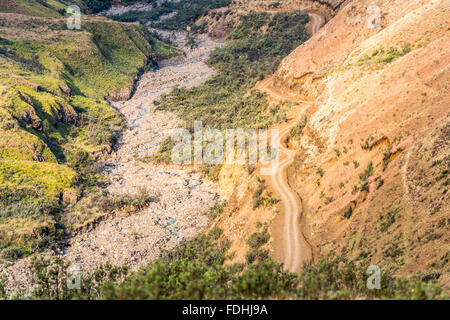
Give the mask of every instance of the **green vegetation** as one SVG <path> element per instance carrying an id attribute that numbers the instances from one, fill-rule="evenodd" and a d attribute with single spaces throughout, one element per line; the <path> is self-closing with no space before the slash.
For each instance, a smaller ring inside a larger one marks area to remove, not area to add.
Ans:
<path id="1" fill-rule="evenodd" d="M 364 172 L 359 175 L 359 178 L 361 182 L 366 182 L 369 177 L 373 175 L 374 172 L 373 163 L 374 162 L 370 161 L 367 166 L 367 167 Z"/>
<path id="2" fill-rule="evenodd" d="M 290 131 L 290 135 L 294 140 L 298 140 L 302 136 L 304 128 L 306 127 L 307 123 L 307 117 L 306 115 L 302 117 L 301 121 L 298 122 Z"/>
<path id="3" fill-rule="evenodd" d="M 316 173 L 320 175 L 320 177 L 323 177 L 325 172 L 324 171 L 321 167 L 319 167 L 316 169 Z"/>
<path id="4" fill-rule="evenodd" d="M 324 202 L 325 205 L 327 205 L 335 201 L 335 198 L 333 197 L 326 197 L 326 198 Z"/>
<path id="5" fill-rule="evenodd" d="M 341 153 L 339 149 L 337 148 L 334 149 L 334 150 L 338 158 L 339 157 L 341 156 Z"/>
<path id="6" fill-rule="evenodd" d="M 51 17 L 62 16 L 66 15 L 66 8 L 71 5 L 77 5 L 85 13 L 97 13 L 107 9 L 112 5 L 112 0 L 37 0 L 33 1 L 27 0 L 0 0 L 0 12 L 13 13 L 18 13 L 33 16 Z M 121 0 L 122 5 L 131 4 L 141 1 L 139 0 Z"/>
<path id="7" fill-rule="evenodd" d="M 346 219 L 350 219 L 351 215 L 352 217 L 353 211 L 353 207 L 350 206 L 344 211 L 343 215 Z"/>
<path id="8" fill-rule="evenodd" d="M 256 178 L 257 182 L 257 186 L 254 192 L 252 197 L 253 199 L 253 210 L 255 210 L 260 207 L 263 206 L 270 206 L 275 204 L 280 201 L 278 200 L 273 198 L 268 191 L 264 192 L 266 188 L 265 182 L 266 181 L 261 179 L 257 176 Z M 262 195 L 264 194 L 265 196 Z"/>
<path id="9" fill-rule="evenodd" d="M 264 199 L 262 196 L 262 194 L 266 187 L 265 182 L 266 181 L 262 180 L 258 177 L 257 178 L 258 185 L 257 187 L 253 194 L 253 208 L 254 210 L 258 208 L 264 204 Z"/>
<path id="10" fill-rule="evenodd" d="M 211 221 L 215 219 L 220 216 L 223 212 L 227 204 L 227 202 L 223 201 L 215 204 L 209 211 L 208 215 Z"/>
<path id="11" fill-rule="evenodd" d="M 167 164 L 171 162 L 171 152 L 174 146 L 175 146 L 175 142 L 170 138 L 172 137 L 167 137 L 160 145 L 158 151 L 154 154 L 141 159 L 144 162 L 152 161 L 158 163 L 162 163 Z"/>
<path id="12" fill-rule="evenodd" d="M 369 290 L 366 285 L 368 261 L 359 262 L 351 261 L 344 254 L 338 255 L 333 252 L 321 258 L 317 264 L 306 265 L 300 273 L 296 274 L 283 270 L 282 266 L 269 258 L 266 250 L 262 249 L 269 239 L 266 228 L 252 235 L 247 241 L 250 248 L 246 263 L 223 264 L 230 255 L 227 254 L 229 243 L 221 238 L 221 229 L 214 228 L 207 234 L 199 235 L 176 246 L 173 250 L 163 253 L 161 257 L 135 273 L 128 275 L 128 269 L 109 265 L 101 266 L 92 274 L 84 274 L 81 283 L 81 290 L 67 290 L 66 285 L 69 274 L 68 267 L 62 260 L 34 259 L 32 268 L 38 280 L 38 284 L 31 298 L 40 299 L 227 299 L 369 299 L 377 298 L 386 299 L 448 299 L 433 276 L 426 277 L 394 278 L 387 271 L 382 271 L 381 280 L 381 289 Z M 0 298 L 8 298 L 9 294 L 5 292 L 5 278 L 0 280 Z M 385 253 L 389 256 L 399 254 L 394 249 Z"/>
<path id="13" fill-rule="evenodd" d="M 22 0 L 2 0 L 0 3 L 0 12 L 13 13 L 17 13 L 34 16 L 40 16 L 49 17 L 62 15 L 57 11 L 65 8 L 64 2 L 59 0 L 32 1 Z M 71 1 L 70 5 L 71 4 L 75 4 L 85 8 L 83 1 Z"/>
<path id="14" fill-rule="evenodd" d="M 371 56 L 366 55 L 357 61 L 355 65 L 372 64 L 385 64 L 390 63 L 399 58 L 406 55 L 412 51 L 411 44 L 407 43 L 403 43 L 400 48 L 392 47 L 386 50 L 385 49 L 375 50 Z"/>
<path id="15" fill-rule="evenodd" d="M 94 13 L 96 13 L 107 9 L 111 6 L 112 0 L 83 0 L 83 1 L 91 12 Z M 131 1 L 125 1 L 127 0 L 123 1 L 120 1 L 125 3 L 128 2 L 130 3 Z M 133 1 L 133 2 L 137 2 L 135 1 Z"/>
<path id="16" fill-rule="evenodd" d="M 71 275 L 69 265 L 59 258 L 46 259 L 41 257 L 33 258 L 31 268 L 36 277 L 37 287 L 31 296 L 35 299 L 41 299 L 46 300 L 50 299 L 57 300 L 79 299 L 88 300 L 99 298 L 101 294 L 101 289 L 106 283 L 120 280 L 129 273 L 127 267 L 115 267 L 109 264 L 99 266 L 93 273 L 82 278 L 81 289 L 76 291 L 68 289 L 67 284 Z"/>
<path id="17" fill-rule="evenodd" d="M 61 0 L 39 0 L 35 1 L 23 0 L 2 0 L 0 3 L 0 12 L 13 13 L 18 13 L 32 16 L 53 17 L 65 15 L 66 9 L 69 5 L 77 5 L 85 12 L 89 10 L 97 12 L 110 7 L 111 1 L 107 0 L 106 1 L 100 0 L 73 0 L 69 1 Z"/>
<path id="18" fill-rule="evenodd" d="M 229 36 L 227 45 L 214 51 L 211 56 L 208 63 L 217 70 L 216 74 L 202 85 L 191 89 L 176 89 L 168 95 L 162 97 L 158 109 L 173 111 L 186 121 L 188 127 L 193 125 L 194 120 L 201 120 L 207 126 L 221 129 L 236 128 L 267 128 L 275 122 L 283 119 L 282 114 L 286 111 L 281 108 L 274 110 L 275 114 L 270 109 L 264 94 L 257 91 L 250 91 L 257 82 L 275 71 L 282 59 L 300 44 L 307 39 L 305 25 L 308 21 L 308 16 L 299 11 L 290 13 L 280 13 L 272 15 L 265 13 L 253 13 L 245 17 Z"/>
<path id="19" fill-rule="evenodd" d="M 182 54 L 182 51 L 176 47 L 170 44 L 168 40 L 163 38 L 156 33 L 150 33 L 149 42 L 152 48 L 151 56 L 154 61 L 158 61 L 171 58 Z"/>
<path id="20" fill-rule="evenodd" d="M 396 208 L 396 209 L 391 210 L 385 215 L 387 216 L 381 215 L 380 216 L 380 221 L 382 221 L 380 228 L 381 233 L 382 232 L 385 232 L 391 225 L 395 223 L 397 217 L 397 219 L 399 218 L 398 213 L 400 212 L 400 208 Z"/>
<path id="21" fill-rule="evenodd" d="M 269 254 L 268 250 L 261 248 L 269 241 L 270 237 L 267 227 L 265 227 L 262 232 L 256 232 L 251 235 L 247 241 L 248 246 L 249 245 L 250 249 L 246 255 L 246 260 L 247 264 L 251 265 L 253 263 L 258 262 L 256 261 L 263 262 L 269 258 Z"/>

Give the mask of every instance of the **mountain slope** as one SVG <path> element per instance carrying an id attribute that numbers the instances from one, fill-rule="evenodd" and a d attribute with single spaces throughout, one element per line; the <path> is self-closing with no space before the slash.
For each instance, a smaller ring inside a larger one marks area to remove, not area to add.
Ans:
<path id="1" fill-rule="evenodd" d="M 292 138 L 287 142 L 298 151 L 296 163 L 288 170 L 289 183 L 303 199 L 304 221 L 308 239 L 314 244 L 316 257 L 335 250 L 357 260 L 367 259 L 372 263 L 404 275 L 420 272 L 437 275 L 440 281 L 448 285 L 449 277 L 448 253 L 449 241 L 449 215 L 448 175 L 450 155 L 448 145 L 449 123 L 448 106 L 450 102 L 449 87 L 449 4 L 445 1 L 378 1 L 382 14 L 382 29 L 368 29 L 367 24 L 367 10 L 371 1 L 347 1 L 333 19 L 318 33 L 284 60 L 264 91 L 278 94 L 274 98 L 314 100 L 317 105 L 301 109 L 307 116 L 307 124 L 300 137 Z M 273 227 L 275 256 L 282 243 L 276 236 L 282 228 L 282 218 L 277 218 Z"/>
<path id="2" fill-rule="evenodd" d="M 287 184 L 300 196 L 302 209 L 297 222 L 312 246 L 314 262 L 333 251 L 354 261 L 375 264 L 398 275 L 420 275 L 437 279 L 448 287 L 449 277 L 449 223 L 448 178 L 450 154 L 448 144 L 449 119 L 448 106 L 450 101 L 449 88 L 449 10 L 448 1 L 378 1 L 381 12 L 381 29 L 372 29 L 367 26 L 374 21 L 368 12 L 371 1 L 345 1 L 322 29 L 283 60 L 275 75 L 258 83 L 255 87 L 269 95 L 270 102 L 291 101 L 295 106 L 287 116 L 292 121 L 298 119 L 298 130 L 292 132 L 284 142 L 289 149 L 297 152 L 296 160 L 286 171 Z M 224 165 L 219 175 L 219 184 L 223 194 L 229 201 L 224 213 L 213 224 L 224 229 L 224 237 L 231 240 L 231 251 L 235 253 L 231 261 L 244 261 L 248 250 L 244 240 L 261 224 L 269 225 L 271 237 L 268 247 L 275 258 L 282 263 L 286 260 L 286 220 L 282 203 L 257 208 L 251 207 L 256 193 L 263 186 L 263 197 L 280 197 L 271 183 L 261 183 L 256 170 L 232 165 Z"/>
<path id="3" fill-rule="evenodd" d="M 119 113 L 110 106 L 107 100 L 127 99 L 133 91 L 134 83 L 139 73 L 155 63 L 155 59 L 179 53 L 148 33 L 145 28 L 137 24 L 124 24 L 97 17 L 83 16 L 81 31 L 67 31 L 65 18 L 32 17 L 27 15 L 12 13 L 0 13 L 0 244 L 0 248 L 6 250 L 2 255 L 14 258 L 40 248 L 39 241 L 47 242 L 48 230 L 41 234 L 42 228 L 50 228 L 52 235 L 60 234 L 64 228 L 70 228 L 72 223 L 67 221 L 64 211 L 67 204 L 75 204 L 85 191 L 93 188 L 103 181 L 92 161 L 109 152 L 115 141 L 116 134 L 125 126 Z M 19 8 L 19 12 L 32 12 L 36 3 L 23 2 L 25 10 Z M 5 2 L 1 2 L 3 10 Z"/>

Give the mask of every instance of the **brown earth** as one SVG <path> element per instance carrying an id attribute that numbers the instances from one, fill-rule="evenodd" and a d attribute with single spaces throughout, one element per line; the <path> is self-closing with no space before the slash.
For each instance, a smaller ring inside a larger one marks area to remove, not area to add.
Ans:
<path id="1" fill-rule="evenodd" d="M 450 222 L 448 194 L 449 146 L 449 44 L 449 1 L 375 1 L 381 10 L 381 29 L 372 29 L 367 26 L 367 9 L 373 1 L 346 1 L 324 27 L 283 61 L 275 75 L 258 85 L 274 99 L 287 99 L 297 101 L 316 101 L 314 106 L 304 105 L 293 110 L 293 119 L 298 111 L 308 114 L 308 123 L 300 140 L 291 142 L 289 146 L 297 151 L 295 162 L 288 168 L 287 177 L 289 184 L 303 199 L 303 217 L 301 228 L 313 246 L 315 259 L 333 250 L 358 260 L 365 259 L 399 275 L 409 275 L 419 272 L 440 274 L 440 282 L 449 284 L 449 250 Z M 233 261 L 243 260 L 247 247 L 244 239 L 256 230 L 256 221 L 271 225 L 271 253 L 283 262 L 285 246 L 277 231 L 283 218 L 283 202 L 274 207 L 253 210 L 250 204 L 252 191 L 255 187 L 254 176 L 248 178 L 241 169 L 225 167 L 221 175 L 221 186 L 226 187 L 232 200 L 224 215 L 218 223 L 233 240 L 232 247 L 236 254 Z M 239 185 L 234 191 L 232 184 Z"/>

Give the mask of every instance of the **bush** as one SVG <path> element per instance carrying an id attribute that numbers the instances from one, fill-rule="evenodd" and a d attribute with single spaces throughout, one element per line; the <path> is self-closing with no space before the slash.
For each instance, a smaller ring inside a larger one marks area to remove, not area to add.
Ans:
<path id="1" fill-rule="evenodd" d="M 83 0 L 83 1 L 90 10 L 93 13 L 97 13 L 104 10 L 108 9 L 111 5 L 112 0 Z"/>
<path id="2" fill-rule="evenodd" d="M 353 212 L 353 208 L 351 206 L 344 212 L 343 216 L 348 219 L 352 216 Z"/>
<path id="3" fill-rule="evenodd" d="M 304 128 L 306 127 L 307 123 L 307 119 L 306 114 L 299 123 L 290 130 L 290 135 L 292 138 L 297 140 L 302 136 Z"/>
<path id="4" fill-rule="evenodd" d="M 266 188 L 265 181 L 259 179 L 261 178 L 257 177 L 258 181 L 258 185 L 253 194 L 253 210 L 257 209 L 265 203 L 267 199 L 262 197 L 263 192 L 265 189 Z"/>
<path id="5" fill-rule="evenodd" d="M 124 278 L 128 273 L 127 267 L 116 267 L 109 264 L 101 265 L 92 273 L 81 278 L 80 289 L 68 289 L 67 284 L 68 280 L 71 275 L 68 262 L 67 264 L 60 258 L 51 258 L 47 259 L 42 257 L 33 258 L 30 268 L 35 273 L 37 285 L 33 292 L 32 297 L 36 299 L 53 300 L 64 300 L 79 299 L 88 300 L 100 298 L 102 287 L 113 281 L 117 281 Z"/>
<path id="6" fill-rule="evenodd" d="M 227 6 L 231 4 L 231 0 L 191 0 L 178 2 L 172 1 L 166 1 L 159 4 L 149 11 L 136 11 L 132 10 L 120 15 L 112 15 L 111 18 L 118 21 L 129 22 L 151 23 L 151 27 L 169 30 L 182 30 L 190 26 L 194 27 L 197 20 L 208 13 L 212 9 L 214 9 Z M 177 12 L 174 16 L 163 21 L 159 21 L 162 16 L 173 12 Z"/>
<path id="7" fill-rule="evenodd" d="M 111 146 L 116 143 L 116 138 L 117 134 L 111 130 L 111 128 L 106 124 L 102 123 L 98 123 L 91 122 L 88 126 L 86 130 L 86 136 L 89 142 L 94 145 L 106 145 Z"/>
<path id="8" fill-rule="evenodd" d="M 253 249 L 258 249 L 269 241 L 270 237 L 270 236 L 266 227 L 262 232 L 257 232 L 252 234 L 247 241 L 247 244 Z"/>
<path id="9" fill-rule="evenodd" d="M 111 213 L 117 210 L 123 210 L 128 209 L 134 211 L 139 211 L 149 206 L 150 203 L 157 202 L 158 200 L 157 196 L 151 195 L 145 188 L 141 188 L 137 194 L 133 195 L 126 195 L 119 197 L 107 194 L 106 195 L 102 194 L 98 195 L 92 199 L 98 206 L 102 212 L 109 212 Z"/>
<path id="10" fill-rule="evenodd" d="M 244 18 L 229 36 L 229 41 L 224 47 L 216 49 L 211 55 L 208 63 L 216 69 L 217 73 L 202 85 L 191 89 L 174 89 L 170 94 L 162 96 L 158 110 L 165 110 L 177 113 L 181 118 L 185 120 L 189 129 L 195 120 L 203 121 L 205 126 L 221 129 L 238 128 L 267 128 L 279 121 L 285 120 L 285 110 L 281 108 L 274 114 L 268 110 L 268 103 L 264 94 L 257 91 L 252 91 L 247 94 L 256 83 L 275 71 L 280 61 L 294 49 L 307 39 L 305 25 L 308 20 L 308 16 L 300 12 L 282 13 L 272 15 L 264 13 L 253 13 Z M 267 27 L 264 33 L 260 30 L 263 25 Z"/>
<path id="11" fill-rule="evenodd" d="M 269 258 L 267 252 L 259 248 L 248 253 L 246 257 L 248 262 L 246 266 L 238 263 L 223 265 L 229 245 L 227 241 L 218 241 L 221 234 L 220 229 L 214 229 L 209 233 L 199 235 L 180 244 L 137 272 L 127 276 L 127 269 L 110 266 L 101 266 L 92 274 L 85 274 L 82 279 L 80 290 L 65 290 L 69 266 L 60 259 L 52 260 L 38 259 L 33 262 L 33 269 L 39 282 L 32 298 L 43 299 L 210 299 L 370 299 L 376 298 L 391 299 L 449 299 L 442 292 L 442 286 L 436 283 L 435 277 L 421 278 L 393 278 L 390 273 L 383 271 L 381 275 L 381 290 L 369 290 L 365 284 L 369 276 L 366 272 L 368 263 L 357 264 L 349 260 L 343 255 L 336 255 L 333 251 L 323 257 L 315 264 L 306 264 L 300 273 L 296 274 L 283 270 L 282 265 Z M 261 243 L 266 241 L 266 236 L 260 234 L 252 237 L 256 248 Z"/>
<path id="12" fill-rule="evenodd" d="M 373 163 L 371 160 L 368 164 L 368 165 L 364 172 L 359 175 L 360 181 L 363 182 L 367 181 L 368 178 L 373 175 L 374 172 Z"/>

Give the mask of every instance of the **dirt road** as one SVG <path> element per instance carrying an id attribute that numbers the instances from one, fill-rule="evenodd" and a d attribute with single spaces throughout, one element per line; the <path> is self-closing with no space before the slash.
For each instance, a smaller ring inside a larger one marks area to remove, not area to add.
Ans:
<path id="1" fill-rule="evenodd" d="M 292 120 L 276 128 L 280 130 L 279 139 L 279 160 L 271 168 L 272 174 L 267 177 L 268 183 L 271 188 L 275 193 L 277 198 L 282 201 L 282 216 L 280 234 L 276 233 L 274 237 L 279 237 L 282 239 L 276 239 L 276 245 L 281 245 L 283 248 L 277 248 L 281 253 L 280 257 L 286 269 L 295 272 L 299 271 L 304 263 L 312 260 L 312 249 L 310 245 L 307 241 L 302 231 L 300 220 L 303 211 L 302 204 L 302 200 L 296 192 L 290 188 L 286 170 L 294 161 L 296 152 L 289 149 L 286 142 L 291 130 L 300 120 L 304 116 L 300 111 L 297 116 Z M 277 93 L 266 87 L 265 93 L 278 97 Z M 297 101 L 300 105 L 313 104 L 312 102 L 306 101 Z"/>
<path id="2" fill-rule="evenodd" d="M 273 174 L 269 176 L 268 183 L 282 202 L 283 209 L 282 210 L 283 217 L 281 223 L 283 224 L 279 241 L 275 241 L 282 246 L 280 257 L 286 269 L 295 272 L 299 271 L 304 263 L 312 260 L 312 247 L 307 241 L 303 233 L 300 223 L 303 211 L 302 204 L 302 200 L 296 192 L 290 188 L 288 179 L 286 173 L 286 169 L 294 162 L 295 156 L 295 151 L 289 149 L 286 143 L 287 138 L 292 127 L 296 125 L 303 115 L 302 113 L 298 113 L 296 117 L 288 123 L 276 128 L 280 129 L 279 150 L 279 161 L 273 166 Z M 268 78 L 260 82 L 257 86 L 258 89 L 266 93 L 272 98 L 278 100 L 286 100 L 291 98 L 283 95 L 271 86 L 272 78 Z M 325 20 L 322 16 L 312 13 L 310 13 L 313 34 L 319 31 Z M 312 104 L 312 102 L 306 101 L 296 101 L 300 104 Z"/>

